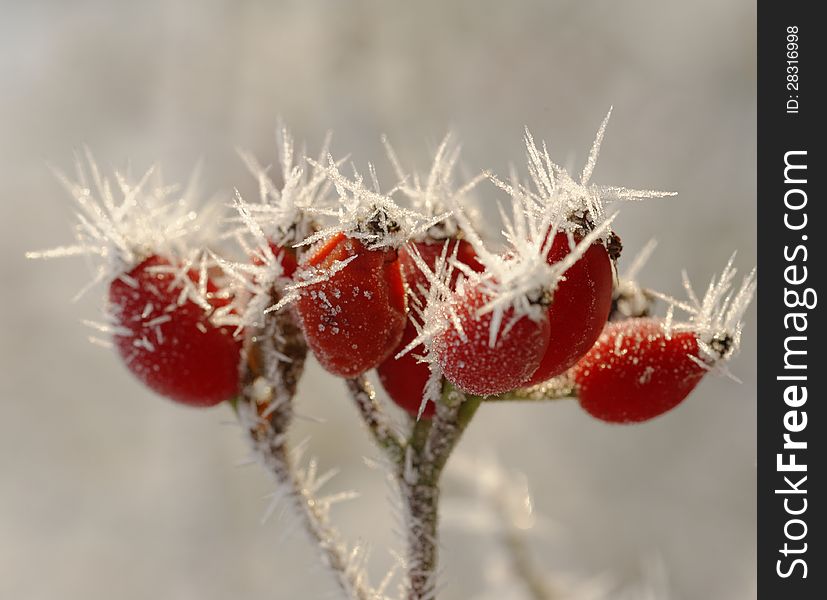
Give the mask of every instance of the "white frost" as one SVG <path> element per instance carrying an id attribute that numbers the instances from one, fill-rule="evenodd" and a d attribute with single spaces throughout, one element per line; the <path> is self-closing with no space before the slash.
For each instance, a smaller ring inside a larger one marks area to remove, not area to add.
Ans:
<path id="1" fill-rule="evenodd" d="M 349 237 L 360 240 L 369 249 L 387 248 L 397 248 L 420 235 L 445 218 L 447 214 L 429 215 L 399 206 L 392 197 L 399 188 L 395 188 L 386 195 L 380 192 L 374 169 L 369 167 L 374 190 L 368 189 L 364 184 L 362 176 L 354 170 L 353 179 L 347 178 L 340 171 L 338 165 L 329 154 L 326 167 L 316 161 L 308 159 L 311 164 L 325 172 L 339 194 L 338 206 L 330 209 L 321 208 L 313 209 L 313 213 L 333 218 L 334 224 L 323 228 L 306 238 L 298 245 L 309 245 L 321 240 L 328 239 L 337 233 L 344 233 Z"/>
<path id="2" fill-rule="evenodd" d="M 735 255 L 734 252 L 720 274 L 712 277 L 702 298 L 697 297 L 686 271 L 682 272 L 683 284 L 689 301 L 683 301 L 655 292 L 656 296 L 688 314 L 690 320 L 686 323 L 678 323 L 673 326 L 673 330 L 688 330 L 697 332 L 701 358 L 709 366 L 718 366 L 735 355 L 740 348 L 744 314 L 754 296 L 757 284 L 755 268 L 745 277 L 736 291 L 734 286 L 737 271 L 733 266 Z"/>
<path id="3" fill-rule="evenodd" d="M 598 227 L 607 218 L 606 203 L 617 200 L 638 200 L 674 196 L 674 192 L 628 188 L 619 186 L 596 185 L 590 182 L 597 162 L 606 127 L 611 113 L 611 108 L 600 126 L 580 178 L 576 180 L 566 169 L 552 161 L 545 142 L 541 143 L 542 151 L 538 148 L 530 131 L 526 127 L 524 138 L 526 149 L 528 170 L 533 187 L 517 183 L 508 184 L 493 175 L 490 176 L 493 182 L 513 196 L 523 195 L 531 198 L 539 211 L 549 210 L 556 211 L 558 203 L 562 202 L 567 215 L 588 218 Z M 571 227 L 572 223 L 564 223 L 565 227 Z"/>
<path id="4" fill-rule="evenodd" d="M 177 186 L 166 186 L 162 181 L 157 167 L 150 168 L 136 181 L 129 174 L 116 171 L 111 179 L 103 175 L 88 148 L 84 158 L 76 157 L 76 172 L 74 180 L 59 170 L 55 170 L 56 175 L 78 206 L 74 231 L 75 243 L 50 250 L 26 253 L 28 258 L 48 258 L 84 255 L 94 259 L 95 269 L 92 284 L 111 281 L 152 255 L 162 255 L 171 259 L 188 254 L 190 248 L 204 245 L 204 241 L 214 239 L 215 232 L 210 225 L 217 221 L 204 211 L 199 215 L 194 209 L 196 172 L 187 187 L 181 192 Z"/>

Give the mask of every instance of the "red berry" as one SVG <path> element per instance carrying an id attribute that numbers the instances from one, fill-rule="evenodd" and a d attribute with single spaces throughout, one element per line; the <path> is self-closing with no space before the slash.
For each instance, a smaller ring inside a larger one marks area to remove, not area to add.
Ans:
<path id="1" fill-rule="evenodd" d="M 297 308 L 308 345 L 324 368 L 335 375 L 353 377 L 375 367 L 391 353 L 401 338 L 406 323 L 406 307 L 405 288 L 396 249 L 367 249 L 360 240 L 338 233 L 304 261 L 304 266 L 319 269 L 331 269 L 337 261 L 343 261 L 355 256 L 345 267 L 324 280 L 301 288 Z"/>
<path id="2" fill-rule="evenodd" d="M 614 423 L 628 423 L 648 420 L 668 411 L 681 402 L 695 387 L 707 371 L 690 357 L 700 358 L 696 335 L 690 331 L 672 332 L 668 337 L 661 321 L 647 317 L 609 323 L 597 342 L 572 370 L 580 404 L 585 410 L 598 419 Z"/>
<path id="3" fill-rule="evenodd" d="M 416 355 L 425 354 L 424 346 L 420 345 L 398 359 L 395 356 L 417 337 L 417 331 L 413 323 L 408 319 L 401 341 L 390 356 L 377 367 L 380 383 L 394 402 L 413 416 L 418 414 L 422 400 L 424 388 L 429 378 L 430 372 L 427 364 L 417 362 Z M 407 249 L 403 247 L 399 253 L 399 259 L 407 286 L 422 304 L 426 301 L 421 290 L 427 291 L 430 287 L 426 276 L 411 257 Z M 445 256 L 452 256 L 456 245 L 458 245 L 456 259 L 477 271 L 483 270 L 472 247 L 466 240 L 451 240 Z M 444 249 L 444 241 L 414 242 L 424 262 L 433 270 Z M 433 403 L 429 402 L 423 412 L 422 418 L 431 418 L 435 409 Z M 459 272 L 455 270 L 452 285 L 456 282 Z"/>
<path id="4" fill-rule="evenodd" d="M 421 345 L 397 359 L 393 354 L 382 362 L 377 369 L 380 383 L 395 403 L 413 416 L 417 416 L 422 402 L 424 388 L 429 378 L 430 372 L 427 364 L 417 362 L 416 355 L 421 354 L 425 351 Z M 394 352 L 399 352 L 417 337 L 417 331 L 413 323 L 408 319 L 401 341 Z M 432 417 L 435 411 L 435 405 L 430 401 L 424 408 L 422 417 L 428 419 Z"/>
<path id="5" fill-rule="evenodd" d="M 493 311 L 478 316 L 477 311 L 488 302 L 489 298 L 474 285 L 469 285 L 453 296 L 451 302 L 467 339 L 463 340 L 458 330 L 451 324 L 433 340 L 433 348 L 445 377 L 462 390 L 477 395 L 491 395 L 506 392 L 524 384 L 536 370 L 549 342 L 550 332 L 547 315 L 543 313 L 538 321 L 524 315 L 514 320 L 514 308 L 503 310 L 502 322 L 493 348 L 488 344 Z"/>
<path id="6" fill-rule="evenodd" d="M 109 289 L 110 309 L 118 328 L 114 340 L 116 348 L 130 371 L 152 390 L 177 402 L 194 406 L 212 406 L 235 396 L 239 390 L 239 366 L 242 341 L 233 336 L 233 327 L 217 327 L 210 320 L 210 312 L 190 300 L 178 304 L 181 288 L 172 272 L 154 272 L 151 267 L 170 266 L 170 262 L 158 256 L 151 256 L 123 276 L 113 281 Z M 213 309 L 227 305 L 227 299 L 212 297 L 218 289 L 209 281 L 207 299 Z M 197 281 L 197 274 L 190 272 L 190 280 Z"/>
<path id="7" fill-rule="evenodd" d="M 403 247 L 399 252 L 399 259 L 402 270 L 409 292 L 415 295 L 423 305 L 426 296 L 422 294 L 422 290 L 427 291 L 430 287 L 427 276 L 416 264 L 407 248 Z M 471 244 L 465 240 L 450 239 L 448 245 L 446 256 L 450 259 L 456 250 L 456 257 L 457 261 L 467 265 L 477 272 L 482 272 L 485 268 L 477 261 L 477 256 Z M 446 241 L 422 241 L 413 243 L 426 265 L 433 271 L 437 261 L 443 252 Z M 460 273 L 458 269 L 454 269 L 450 283 L 453 288 Z"/>
<path id="8" fill-rule="evenodd" d="M 526 385 L 535 385 L 562 373 L 575 364 L 593 345 L 600 335 L 607 321 L 612 305 L 613 281 L 611 261 L 605 247 L 597 241 L 591 245 L 577 262 L 564 273 L 565 279 L 558 284 L 548 311 L 548 316 L 551 334 L 549 344 L 538 368 Z M 555 264 L 571 252 L 567 234 L 561 232 L 556 234 L 548 256 L 548 264 Z"/>

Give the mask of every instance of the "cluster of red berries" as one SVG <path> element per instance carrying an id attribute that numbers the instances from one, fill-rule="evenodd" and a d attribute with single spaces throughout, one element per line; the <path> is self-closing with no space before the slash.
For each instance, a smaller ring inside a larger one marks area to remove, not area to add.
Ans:
<path id="1" fill-rule="evenodd" d="M 671 409 L 687 396 L 707 371 L 729 355 L 736 342 L 733 325 L 741 315 L 718 315 L 717 328 L 707 321 L 672 328 L 670 319 L 634 318 L 609 323 L 616 283 L 614 264 L 621 246 L 604 218 L 600 229 L 591 220 L 601 212 L 586 173 L 578 184 L 540 155 L 529 138 L 530 170 L 540 193 L 531 194 L 518 185 L 509 188 L 526 221 L 540 220 L 540 229 L 517 227 L 510 232 L 511 249 L 496 255 L 486 251 L 459 208 L 451 227 L 434 228 L 433 210 L 422 218 L 416 233 L 402 222 L 414 213 L 394 206 L 388 197 L 364 190 L 360 179 L 345 181 L 331 159 L 329 168 L 313 163 L 334 181 L 344 207 L 330 212 L 339 216 L 340 224 L 311 235 L 312 246 L 296 258 L 301 239 L 269 238 L 248 214 L 242 212 L 279 276 L 267 283 L 277 287 L 278 296 L 292 301 L 307 344 L 323 368 L 338 377 L 353 378 L 375 368 L 386 393 L 412 416 L 431 418 L 436 398 L 423 399 L 423 391 L 434 372 L 469 395 L 494 396 L 562 377 L 569 378 L 583 408 L 597 418 L 612 422 L 644 421 Z M 115 345 L 129 370 L 154 391 L 187 405 L 211 406 L 238 395 L 245 323 L 229 324 L 240 296 L 222 285 L 227 273 L 219 268 L 194 270 L 170 253 L 146 251 L 110 280 L 109 302 Z M 251 272 L 265 265 L 260 253 L 253 253 Z M 279 224 L 279 231 L 297 231 L 296 222 Z"/>

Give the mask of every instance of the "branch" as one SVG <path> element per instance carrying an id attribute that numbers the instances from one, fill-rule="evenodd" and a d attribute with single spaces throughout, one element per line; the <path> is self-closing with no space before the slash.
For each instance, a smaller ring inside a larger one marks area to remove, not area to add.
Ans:
<path id="1" fill-rule="evenodd" d="M 574 382 L 570 376 L 566 373 L 553 378 L 547 381 L 528 388 L 518 388 L 510 392 L 494 396 L 486 397 L 485 401 L 545 401 L 575 398 L 577 397 L 577 391 Z"/>
<path id="2" fill-rule="evenodd" d="M 298 517 L 303 521 L 304 527 L 320 550 L 325 564 L 334 574 L 340 587 L 347 597 L 362 600 L 376 600 L 383 597 L 381 590 L 375 590 L 369 585 L 363 566 L 364 554 L 358 546 L 350 549 L 330 522 L 328 513 L 332 502 L 321 500 L 315 496 L 314 481 L 295 465 L 287 447 L 284 433 L 279 433 L 268 424 L 261 425 L 259 419 L 259 424 L 248 428 L 252 448 L 260 462 L 274 478 L 280 487 L 282 497 L 289 501 Z"/>
<path id="3" fill-rule="evenodd" d="M 474 487 L 487 508 L 496 524 L 493 528 L 504 550 L 516 579 L 521 583 L 533 600 L 558 600 L 565 595 L 542 569 L 532 554 L 526 535 L 535 525 L 535 515 L 532 508 L 533 503 L 524 477 L 507 472 L 495 459 L 472 458 L 462 455 L 458 457 L 459 464 L 451 473 L 467 485 Z"/>
<path id="4" fill-rule="evenodd" d="M 236 408 L 238 418 L 245 430 L 252 450 L 259 463 L 270 473 L 279 487 L 279 496 L 288 500 L 322 555 L 323 561 L 335 576 L 340 587 L 347 596 L 359 600 L 376 600 L 384 597 L 381 589 L 375 590 L 369 585 L 363 566 L 365 554 L 359 547 L 349 548 L 329 521 L 329 511 L 334 500 L 315 497 L 319 484 L 312 469 L 304 470 L 297 466 L 287 444 L 287 431 L 292 420 L 292 402 L 305 361 L 307 347 L 299 327 L 290 311 L 281 311 L 267 315 L 264 326 L 249 333 L 247 341 L 247 359 L 242 372 L 243 391 Z"/>
<path id="5" fill-rule="evenodd" d="M 511 522 L 506 521 L 505 530 L 502 534 L 502 541 L 510 559 L 512 567 L 519 580 L 524 584 L 533 600 L 554 600 L 561 598 L 550 583 L 546 574 L 539 569 L 525 539 L 522 531 Z M 505 521 L 506 515 L 501 515 Z"/>
<path id="6" fill-rule="evenodd" d="M 434 599 L 438 560 L 438 523 L 439 479 L 447 460 L 481 401 L 479 397 L 468 397 L 445 382 L 441 401 L 437 406 L 436 413 L 432 421 L 420 420 L 415 424 L 398 477 L 398 481 L 405 511 L 405 519 L 407 527 L 408 600 Z"/>
<path id="7" fill-rule="evenodd" d="M 346 380 L 346 386 L 365 424 L 378 446 L 386 452 L 394 464 L 400 464 L 404 455 L 405 442 L 394 430 L 381 405 L 377 400 L 373 387 L 364 375 Z"/>

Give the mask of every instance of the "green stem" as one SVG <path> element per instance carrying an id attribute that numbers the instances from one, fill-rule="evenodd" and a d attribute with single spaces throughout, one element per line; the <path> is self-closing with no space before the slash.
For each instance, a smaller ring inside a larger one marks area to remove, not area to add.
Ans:
<path id="1" fill-rule="evenodd" d="M 473 396 L 467 397 L 447 383 L 443 386 L 443 395 L 432 420 L 419 420 L 414 425 L 408 442 L 405 459 L 400 466 L 398 480 L 405 510 L 407 528 L 408 562 L 408 600 L 434 599 L 438 559 L 438 511 L 440 490 L 439 485 L 440 476 L 449 457 L 480 404 L 481 399 Z"/>
<path id="2" fill-rule="evenodd" d="M 576 385 L 570 376 L 564 374 L 534 386 L 526 388 L 519 388 L 499 395 L 486 397 L 484 401 L 533 401 L 538 402 L 555 400 L 577 398 L 577 392 Z"/>

